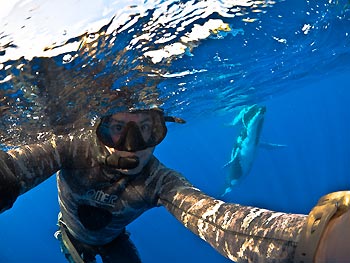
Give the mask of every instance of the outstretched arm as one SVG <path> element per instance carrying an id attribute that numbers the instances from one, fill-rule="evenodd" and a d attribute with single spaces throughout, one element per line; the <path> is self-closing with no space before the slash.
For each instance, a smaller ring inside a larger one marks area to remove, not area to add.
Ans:
<path id="1" fill-rule="evenodd" d="M 48 178 L 58 170 L 61 168 L 61 161 L 60 148 L 63 147 L 61 142 L 56 138 L 52 138 L 51 140 L 39 145 L 38 144 L 20 147 L 11 150 L 7 152 L 0 151 L 0 213 L 7 209 L 11 208 L 13 204 L 19 195 L 24 193 L 33 188 Z M 61 143 L 61 146 L 56 146 Z"/>
<path id="2" fill-rule="evenodd" d="M 317 213 L 315 218 L 315 209 L 308 216 L 304 215 L 280 213 L 258 208 L 226 203 L 208 196 L 192 186 L 182 177 L 174 172 L 165 177 L 159 200 L 160 204 L 164 205 L 175 217 L 194 233 L 203 239 L 223 255 L 236 262 L 276 262 L 280 263 L 287 262 L 319 263 L 330 261 L 324 260 L 331 258 L 333 262 L 347 262 L 340 259 L 349 257 L 349 249 L 341 248 L 342 252 L 333 250 L 332 245 L 342 242 L 331 227 L 340 231 L 345 230 L 342 234 L 344 239 L 349 238 L 349 216 L 348 204 L 344 204 L 340 209 L 333 209 L 333 214 L 323 208 L 323 204 L 316 206 Z M 306 239 L 304 233 L 314 233 L 320 218 L 323 220 L 328 219 L 324 229 L 318 228 L 320 236 L 312 235 L 312 239 Z M 338 196 L 331 195 L 329 206 L 340 203 Z M 342 202 L 349 199 L 349 192 L 340 193 Z M 334 220 L 340 220 L 333 217 L 343 212 L 348 211 L 341 218 L 340 223 Z M 312 250 L 305 249 L 310 242 Z M 343 246 L 349 246 L 347 241 Z M 332 217 L 331 224 L 327 223 Z M 313 226 L 310 231 L 309 225 Z"/>
<path id="3" fill-rule="evenodd" d="M 206 195 L 199 190 L 190 185 L 186 180 L 178 176 L 168 176 L 165 180 L 160 198 L 160 203 L 166 207 L 175 217 L 194 233 L 203 239 L 223 255 L 236 262 L 291 262 L 297 245 L 300 232 L 305 222 L 306 215 L 292 215 L 274 212 L 262 209 L 227 203 L 210 197 Z"/>

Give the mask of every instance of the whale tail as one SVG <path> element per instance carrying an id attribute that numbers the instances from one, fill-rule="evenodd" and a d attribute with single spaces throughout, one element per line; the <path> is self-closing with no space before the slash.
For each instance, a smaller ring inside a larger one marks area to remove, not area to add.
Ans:
<path id="1" fill-rule="evenodd" d="M 233 180 L 230 185 L 225 187 L 223 191 L 221 191 L 220 197 L 223 197 L 227 194 L 231 192 L 233 188 L 238 182 L 238 180 Z"/>

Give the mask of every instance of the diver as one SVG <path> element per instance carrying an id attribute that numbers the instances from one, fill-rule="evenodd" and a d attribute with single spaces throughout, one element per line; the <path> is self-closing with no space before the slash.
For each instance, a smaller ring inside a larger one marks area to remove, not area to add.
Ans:
<path id="1" fill-rule="evenodd" d="M 127 225 L 147 210 L 162 205 L 184 225 L 226 257 L 237 262 L 350 262 L 350 256 L 350 213 L 349 209 L 350 191 L 332 193 L 322 198 L 309 215 L 279 213 L 263 209 L 225 202 L 211 197 L 196 188 L 179 173 L 164 166 L 153 154 L 155 148 L 165 137 L 167 133 L 166 122 L 185 123 L 182 119 L 165 115 L 163 109 L 151 108 L 116 113 L 109 116 L 102 117 L 95 127 L 73 136 L 55 135 L 51 139 L 40 144 L 29 145 L 0 152 L 0 208 L 2 212 L 12 207 L 17 197 L 33 188 L 57 172 L 57 181 L 60 210 L 58 222 L 59 228 L 55 236 L 60 240 L 61 249 L 70 263 L 93 263 L 97 254 L 101 257 L 104 263 L 132 263 L 141 262 L 140 257 L 126 230 Z"/>

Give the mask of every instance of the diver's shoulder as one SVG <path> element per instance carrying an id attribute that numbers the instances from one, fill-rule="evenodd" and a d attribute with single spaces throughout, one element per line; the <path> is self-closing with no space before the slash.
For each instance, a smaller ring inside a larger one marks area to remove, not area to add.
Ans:
<path id="1" fill-rule="evenodd" d="M 70 132 L 72 133 L 61 135 L 55 135 L 53 138 L 56 142 L 62 145 L 68 146 L 69 148 L 73 146 L 78 147 L 76 148 L 87 147 L 88 145 L 92 145 L 96 143 L 96 135 L 94 131 L 92 130 L 81 130 L 83 131 Z"/>
<path id="2" fill-rule="evenodd" d="M 149 165 L 150 173 L 154 175 L 156 175 L 162 177 L 166 175 L 170 175 L 181 176 L 179 172 L 171 168 L 170 168 L 161 162 L 158 158 L 153 155 L 151 158 Z"/>
<path id="3" fill-rule="evenodd" d="M 77 155 L 81 158 L 91 158 L 99 152 L 100 146 L 96 140 L 96 134 L 91 130 L 83 130 L 83 131 L 62 135 L 58 135 L 54 138 L 56 147 L 60 150 L 58 151 L 67 157 L 66 158 L 70 159 L 74 157 L 75 160 Z"/>
<path id="4" fill-rule="evenodd" d="M 152 156 L 149 162 L 148 167 L 151 173 L 153 173 L 161 170 L 168 169 L 164 164 L 160 162 L 158 158 L 153 155 Z"/>

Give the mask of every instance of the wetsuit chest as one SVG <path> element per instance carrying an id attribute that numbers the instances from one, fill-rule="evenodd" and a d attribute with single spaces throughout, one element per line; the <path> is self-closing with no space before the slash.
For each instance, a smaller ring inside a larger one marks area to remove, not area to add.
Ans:
<path id="1" fill-rule="evenodd" d="M 123 209 L 126 204 L 133 207 L 139 207 L 148 206 L 153 202 L 149 193 L 143 183 L 147 176 L 147 175 L 143 173 L 136 175 L 125 175 L 98 167 L 90 167 L 92 168 L 76 169 L 64 169 L 60 172 L 58 185 L 59 189 L 63 187 L 70 190 L 69 194 L 76 202 L 83 203 L 88 203 L 92 205 L 104 207 L 108 209 L 117 210 Z"/>

